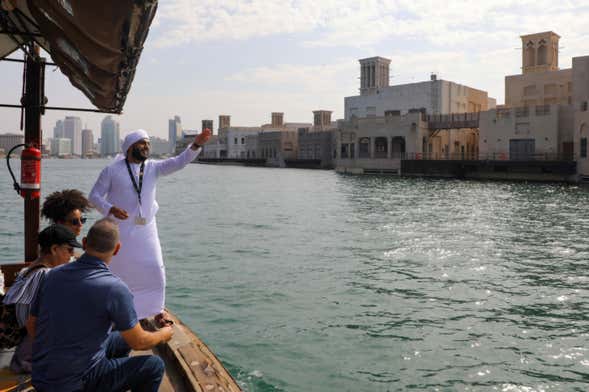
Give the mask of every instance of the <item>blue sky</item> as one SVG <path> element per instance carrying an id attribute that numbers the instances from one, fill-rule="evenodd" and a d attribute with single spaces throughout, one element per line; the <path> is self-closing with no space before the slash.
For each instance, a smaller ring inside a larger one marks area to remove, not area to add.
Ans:
<path id="1" fill-rule="evenodd" d="M 132 129 L 145 128 L 153 135 L 167 137 L 167 119 L 176 114 L 181 116 L 184 128 L 199 129 L 201 119 L 213 119 L 216 127 L 219 113 L 232 115 L 232 125 L 251 126 L 269 122 L 271 111 L 285 111 L 285 122 L 311 122 L 313 109 L 333 110 L 335 119 L 343 117 L 343 97 L 357 94 L 359 86 L 359 59 L 376 55 L 391 58 L 391 85 L 426 80 L 433 71 L 441 78 L 485 90 L 502 104 L 504 91 L 504 76 L 520 72 L 520 35 L 551 30 L 561 35 L 560 68 L 570 67 L 572 56 L 589 55 L 589 3 L 580 1 L 510 0 L 479 1 L 387 0 L 342 1 L 336 0 L 160 0 L 158 13 L 151 29 L 124 113 L 119 119 L 124 134 Z M 48 69 L 46 94 L 50 105 L 88 107 L 89 103 L 60 73 Z M 18 65 L 0 63 L 0 103 L 13 103 L 19 100 L 21 69 Z M 0 109 L 0 133 L 14 131 L 18 128 L 20 114 L 14 109 Z M 74 113 L 50 112 L 43 117 L 44 136 L 50 137 L 56 120 Z M 102 114 L 79 113 L 82 121 L 98 135 Z"/>

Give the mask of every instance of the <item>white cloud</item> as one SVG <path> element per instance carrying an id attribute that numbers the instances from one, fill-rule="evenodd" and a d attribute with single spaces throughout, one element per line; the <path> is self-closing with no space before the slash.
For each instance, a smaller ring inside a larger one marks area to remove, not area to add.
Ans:
<path id="1" fill-rule="evenodd" d="M 191 42 L 205 42 L 229 40 L 241 40 L 281 34 L 300 34 L 305 36 L 302 42 L 307 46 L 342 46 L 363 47 L 374 44 L 386 39 L 400 40 L 415 39 L 440 47 L 462 45 L 470 47 L 505 44 L 505 36 L 516 36 L 520 34 L 553 29 L 573 39 L 584 34 L 584 22 L 589 16 L 589 10 L 579 1 L 519 0 L 469 1 L 457 0 L 441 3 L 437 0 L 367 0 L 361 1 L 327 0 L 253 0 L 249 1 L 227 0 L 172 0 L 161 3 L 159 19 L 159 36 L 156 40 L 156 46 L 171 46 Z"/>
<path id="2" fill-rule="evenodd" d="M 357 75 L 359 68 L 356 58 L 337 59 L 328 64 L 312 65 L 281 64 L 273 66 L 261 66 L 243 70 L 227 76 L 226 80 L 259 89 L 287 89 L 291 91 L 305 92 L 309 94 L 332 93 L 349 93 L 349 86 Z"/>

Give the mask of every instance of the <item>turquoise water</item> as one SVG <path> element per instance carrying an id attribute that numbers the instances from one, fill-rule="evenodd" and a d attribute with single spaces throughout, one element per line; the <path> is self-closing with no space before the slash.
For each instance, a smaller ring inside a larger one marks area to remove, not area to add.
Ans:
<path id="1" fill-rule="evenodd" d="M 183 171 L 160 180 L 158 190 L 159 211 L 158 222 L 168 277 L 167 305 L 200 336 L 223 361 L 235 378 L 249 391 L 585 391 L 589 380 L 588 323 L 589 191 L 573 186 L 341 176 L 335 172 L 191 165 Z M 43 162 L 43 194 L 69 186 L 88 192 L 99 171 L 108 161 L 48 160 Z M 4 207 L 0 213 L 0 247 L 3 261 L 22 259 L 22 202 L 12 190 L 3 166 L 0 187 Z"/>

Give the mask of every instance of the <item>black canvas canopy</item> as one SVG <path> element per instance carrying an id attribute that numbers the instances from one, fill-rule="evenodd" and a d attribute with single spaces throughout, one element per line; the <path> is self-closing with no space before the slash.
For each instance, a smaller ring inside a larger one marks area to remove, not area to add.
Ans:
<path id="1" fill-rule="evenodd" d="M 115 113 L 121 112 L 130 89 L 148 31 L 157 7 L 157 0 L 0 0 L 0 59 L 4 58 L 20 48 L 26 51 L 29 43 L 33 40 L 47 52 L 74 86 L 83 92 L 98 109 Z"/>

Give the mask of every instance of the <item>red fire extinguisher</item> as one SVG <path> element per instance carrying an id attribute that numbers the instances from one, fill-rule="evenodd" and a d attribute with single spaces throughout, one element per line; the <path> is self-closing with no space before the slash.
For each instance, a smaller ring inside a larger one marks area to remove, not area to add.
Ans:
<path id="1" fill-rule="evenodd" d="M 21 182 L 20 186 L 21 190 L 20 194 L 24 198 L 28 198 L 33 199 L 40 198 L 41 165 L 41 151 L 34 147 L 30 146 L 22 150 L 21 157 Z"/>
<path id="2" fill-rule="evenodd" d="M 41 165 L 41 151 L 37 148 L 31 145 L 27 146 L 22 144 L 13 147 L 9 152 L 6 157 L 8 168 L 14 183 L 14 188 L 23 198 L 32 199 L 40 198 Z M 21 152 L 21 184 L 17 183 L 10 166 L 10 156 L 13 150 L 23 146 L 27 147 Z"/>

